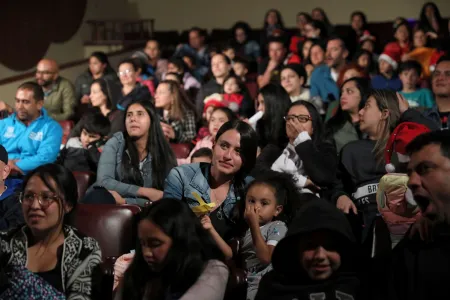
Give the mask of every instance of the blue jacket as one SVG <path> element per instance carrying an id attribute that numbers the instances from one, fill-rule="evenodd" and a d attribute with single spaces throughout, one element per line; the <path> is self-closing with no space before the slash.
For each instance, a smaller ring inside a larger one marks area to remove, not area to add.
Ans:
<path id="1" fill-rule="evenodd" d="M 322 65 L 315 68 L 311 75 L 310 86 L 310 98 L 314 97 L 321 96 L 320 97 L 324 103 L 330 102 L 329 96 L 330 94 L 334 96 L 334 100 L 338 100 L 340 92 L 338 87 L 336 83 L 333 79 L 331 75 L 331 69 L 326 65 Z"/>
<path id="2" fill-rule="evenodd" d="M 196 163 L 190 164 L 182 165 L 172 169 L 165 181 L 164 194 L 164 198 L 172 198 L 181 200 L 187 203 L 191 207 L 200 205 L 191 192 L 195 192 L 204 199 L 205 203 L 211 203 L 210 194 L 210 187 L 208 181 L 209 173 L 211 165 L 206 163 Z M 241 200 L 240 197 L 235 195 L 234 188 L 232 185 L 223 204 L 223 211 L 230 220 L 233 209 L 237 202 Z M 246 185 L 254 179 L 252 177 L 248 177 L 244 180 Z"/>
<path id="3" fill-rule="evenodd" d="M 396 76 L 393 77 L 389 79 L 385 77 L 382 75 L 377 75 L 372 78 L 371 82 L 372 88 L 377 89 L 386 89 L 394 91 L 401 91 L 402 89 L 402 83 L 400 79 Z"/>
<path id="4" fill-rule="evenodd" d="M 41 111 L 41 116 L 32 122 L 28 127 L 23 123 L 17 119 L 15 113 L 7 118 L 0 121 L 0 144 L 3 145 L 7 152 L 10 160 L 18 160 L 16 164 L 25 174 L 34 169 L 44 164 L 55 162 L 59 152 L 62 140 L 63 132 L 61 126 L 54 120 L 48 116 L 47 111 L 43 108 Z"/>

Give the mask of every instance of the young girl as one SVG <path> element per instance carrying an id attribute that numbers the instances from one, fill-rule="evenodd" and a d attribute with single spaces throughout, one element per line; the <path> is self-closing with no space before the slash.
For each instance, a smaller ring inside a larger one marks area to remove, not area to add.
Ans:
<path id="1" fill-rule="evenodd" d="M 258 289 L 259 281 L 264 274 L 271 270 L 271 259 L 272 253 L 276 245 L 284 236 L 287 230 L 286 224 L 282 220 L 288 221 L 291 217 L 292 207 L 291 201 L 300 198 L 291 177 L 289 175 L 268 171 L 255 179 L 248 187 L 245 202 L 245 208 L 242 215 L 248 228 L 240 242 L 239 254 L 242 255 L 248 280 L 247 299 L 252 300 L 255 296 Z M 231 249 L 215 230 L 208 215 L 201 218 L 201 221 L 204 227 L 211 235 L 227 258 L 231 258 L 233 254 Z"/>
<path id="2" fill-rule="evenodd" d="M 223 98 L 224 104 L 230 108 L 234 112 L 238 114 L 239 116 L 247 118 L 253 115 L 255 110 L 254 107 L 254 102 L 251 97 L 247 89 L 239 77 L 233 74 L 229 74 L 224 80 L 223 85 Z"/>
<path id="3" fill-rule="evenodd" d="M 229 121 L 233 121 L 237 118 L 233 112 L 229 108 L 223 107 L 215 107 L 211 115 L 210 119 L 208 123 L 209 135 L 205 137 L 199 141 L 197 141 L 196 145 L 187 158 L 183 159 L 177 159 L 178 165 L 187 164 L 191 162 L 191 157 L 198 149 L 203 148 L 212 148 L 215 137 L 218 131 L 223 124 Z"/>
<path id="4" fill-rule="evenodd" d="M 132 262 L 128 268 L 116 294 L 115 300 L 128 299 L 132 300 L 153 299 L 187 299 L 220 300 L 224 297 L 228 279 L 228 270 L 223 261 L 223 255 L 202 227 L 198 219 L 186 204 L 174 199 L 164 199 L 156 202 L 144 211 L 138 226 L 138 242 L 136 246 L 136 253 Z"/>

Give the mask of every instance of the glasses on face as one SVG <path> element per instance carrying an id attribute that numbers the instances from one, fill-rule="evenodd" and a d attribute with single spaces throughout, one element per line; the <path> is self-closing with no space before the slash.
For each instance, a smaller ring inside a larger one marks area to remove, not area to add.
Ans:
<path id="1" fill-rule="evenodd" d="M 284 117 L 285 122 L 286 121 L 292 121 L 296 119 L 301 123 L 305 123 L 313 119 L 310 116 L 306 115 L 288 115 Z"/>
<path id="2" fill-rule="evenodd" d="M 19 199 L 21 203 L 27 205 L 31 206 L 34 202 L 34 201 L 37 197 L 39 205 L 44 209 L 49 207 L 53 202 L 58 200 L 60 197 L 54 194 L 50 193 L 41 193 L 37 194 L 29 192 L 25 192 L 20 194 Z"/>
<path id="3" fill-rule="evenodd" d="M 118 72 L 118 76 L 120 77 L 121 76 L 127 75 L 127 76 L 132 74 L 134 71 L 132 70 L 126 69 L 126 70 Z"/>
<path id="4" fill-rule="evenodd" d="M 36 70 L 35 74 L 36 73 L 38 75 L 50 75 L 54 73 L 54 72 L 46 70 Z"/>

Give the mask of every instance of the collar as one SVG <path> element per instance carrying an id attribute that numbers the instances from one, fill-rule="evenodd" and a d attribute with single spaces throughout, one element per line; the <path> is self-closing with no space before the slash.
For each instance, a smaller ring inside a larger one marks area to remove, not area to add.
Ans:
<path id="1" fill-rule="evenodd" d="M 21 121 L 17 118 L 17 114 L 15 112 L 12 116 L 13 122 L 19 122 L 19 123 L 24 125 L 24 126 L 28 127 L 35 122 L 41 118 L 45 117 L 46 116 L 46 112 L 44 108 L 42 108 L 40 112 L 40 116 L 35 119 L 27 126 Z"/>

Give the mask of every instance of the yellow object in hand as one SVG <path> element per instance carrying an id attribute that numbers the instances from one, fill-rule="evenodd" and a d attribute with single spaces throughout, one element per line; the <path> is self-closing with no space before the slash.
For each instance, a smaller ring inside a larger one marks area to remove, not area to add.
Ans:
<path id="1" fill-rule="evenodd" d="M 194 197 L 199 203 L 199 205 L 191 208 L 194 213 L 199 217 L 205 215 L 209 213 L 215 208 L 216 204 L 214 203 L 206 203 L 196 192 L 192 192 L 192 194 Z"/>

